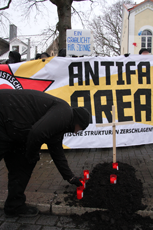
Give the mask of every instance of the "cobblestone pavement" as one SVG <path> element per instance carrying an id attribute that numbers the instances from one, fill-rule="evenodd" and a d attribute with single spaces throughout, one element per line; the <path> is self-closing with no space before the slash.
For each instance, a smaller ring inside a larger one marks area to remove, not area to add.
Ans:
<path id="1" fill-rule="evenodd" d="M 68 192 L 76 190 L 76 186 L 70 184 L 66 181 L 63 180 L 49 154 L 46 151 L 41 153 L 41 159 L 37 164 L 34 170 L 31 178 L 26 190 L 27 203 L 37 207 L 43 214 L 35 218 L 31 218 L 27 220 L 23 220 L 22 218 L 10 220 L 9 219 L 5 220 L 1 209 L 0 224 L 0 230 L 7 229 L 15 230 L 16 229 L 26 229 L 30 230 L 41 229 L 45 230 L 54 229 L 54 230 L 59 229 L 79 229 L 74 227 L 73 223 L 66 217 L 61 217 L 57 215 L 67 215 L 71 213 L 76 213 L 81 214 L 82 210 L 79 210 L 75 208 L 66 206 L 63 198 Z M 137 178 L 143 182 L 144 192 L 144 200 L 146 204 L 153 205 L 153 144 L 139 146 L 123 147 L 117 148 L 117 162 L 121 162 L 129 164 L 133 166 L 137 170 L 136 173 Z M 70 167 L 76 176 L 83 177 L 83 170 L 87 169 L 91 172 L 94 166 L 99 163 L 112 162 L 113 156 L 113 152 L 111 148 L 109 149 L 87 149 L 69 150 L 65 150 L 65 154 L 67 158 Z M 0 207 L 2 210 L 7 194 L 7 170 L 5 166 L 3 159 L 0 163 Z M 62 218 L 63 218 L 63 221 L 68 220 L 70 225 L 64 225 L 60 226 Z M 32 223 L 31 227 L 27 227 L 23 228 L 22 224 L 26 225 L 29 223 Z M 56 205 L 56 200 L 61 202 L 60 206 Z M 41 223 L 46 223 L 42 229 Z M 7 227 L 7 226 L 11 225 L 11 228 Z M 23 223 L 27 221 L 28 223 Z"/>
<path id="2" fill-rule="evenodd" d="M 0 230 L 79 230 L 79 229 L 83 230 L 88 229 L 85 223 L 78 226 L 75 225 L 70 217 L 66 216 L 53 215 L 49 214 L 47 215 L 41 214 L 36 217 L 30 218 L 17 218 L 19 217 L 11 218 L 5 218 L 3 211 L 3 210 L 0 209 Z"/>

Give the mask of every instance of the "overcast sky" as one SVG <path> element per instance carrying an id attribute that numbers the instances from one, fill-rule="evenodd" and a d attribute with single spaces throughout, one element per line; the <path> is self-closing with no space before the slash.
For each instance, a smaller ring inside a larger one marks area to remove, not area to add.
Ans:
<path id="1" fill-rule="evenodd" d="M 9 13 L 9 18 L 11 23 L 16 25 L 18 29 L 18 35 L 29 35 L 40 34 L 43 30 L 44 29 L 48 27 L 56 24 L 58 20 L 57 17 L 57 10 L 56 6 L 51 3 L 50 1 L 46 1 L 44 5 L 47 8 L 43 9 L 43 15 L 37 13 L 37 18 L 36 16 L 36 12 L 32 11 L 32 15 L 29 19 L 25 20 L 21 16 L 25 11 L 22 12 L 18 5 L 14 5 L 14 4 L 13 0 L 10 9 L 4 12 Z M 78 11 L 81 7 L 81 10 L 84 9 L 84 12 L 88 12 L 90 8 L 90 4 L 87 0 L 83 2 L 74 2 L 73 5 Z M 73 29 L 80 29 L 81 25 L 78 18 L 75 17 L 72 21 L 72 25 Z M 6 28 L 0 29 L 1 36 L 6 37 L 8 37 L 9 33 L 8 28 L 7 26 Z M 94 14 L 100 14 L 99 7 L 98 5 L 94 5 Z M 143 1 L 141 0 L 134 0 L 137 4 Z M 114 2 L 114 0 L 109 0 L 109 2 Z M 98 0 L 99 2 L 102 0 Z M 22 2 L 22 0 L 19 1 Z"/>
<path id="2" fill-rule="evenodd" d="M 9 14 L 10 23 L 16 25 L 18 29 L 18 35 L 23 35 L 28 34 L 28 35 L 41 33 L 43 29 L 47 28 L 50 26 L 54 26 L 58 21 L 57 11 L 57 7 L 49 1 L 46 1 L 43 5 L 44 5 L 43 9 L 43 13 L 39 13 L 38 11 L 33 10 L 33 11 L 30 18 L 26 19 L 20 15 L 24 14 L 23 15 L 25 14 L 25 10 L 23 7 L 23 13 L 20 8 L 18 3 L 18 5 L 15 5 L 13 1 L 12 2 L 11 7 L 7 10 L 3 11 Z M 90 7 L 90 2 L 86 1 L 87 2 L 74 2 L 73 5 L 78 11 L 83 9 L 84 9 L 84 12 L 89 11 Z M 73 17 L 72 24 L 73 27 L 76 28 L 81 26 L 81 23 L 78 23 L 78 18 Z M 1 35 L 7 37 L 9 33 L 10 32 L 3 29 L 3 31 L 2 32 L 0 27 L 0 31 Z M 94 5 L 98 13 L 98 8 L 96 3 L 95 5 Z M 42 3 L 40 5 L 42 6 Z M 42 10 L 42 8 L 39 9 Z M 8 22 L 5 23 L 8 24 Z M 100 1 L 102 0 L 97 0 Z"/>

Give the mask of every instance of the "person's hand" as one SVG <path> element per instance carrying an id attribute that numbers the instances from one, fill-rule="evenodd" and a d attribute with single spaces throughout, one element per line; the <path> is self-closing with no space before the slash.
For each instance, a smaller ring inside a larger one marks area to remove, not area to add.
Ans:
<path id="1" fill-rule="evenodd" d="M 77 187 L 82 186 L 84 185 L 80 182 L 79 178 L 80 180 L 80 178 L 73 176 L 75 177 L 73 177 L 67 181 L 71 184 L 75 184 Z"/>

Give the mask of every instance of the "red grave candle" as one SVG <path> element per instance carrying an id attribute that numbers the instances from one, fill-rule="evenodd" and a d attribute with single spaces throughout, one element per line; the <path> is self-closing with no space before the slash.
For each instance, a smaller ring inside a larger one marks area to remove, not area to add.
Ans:
<path id="1" fill-rule="evenodd" d="M 115 169 L 119 170 L 118 163 L 112 163 L 113 170 L 114 169 Z"/>
<path id="2" fill-rule="evenodd" d="M 82 199 L 83 197 L 83 191 L 82 186 L 78 187 L 77 188 L 77 199 Z"/>
<path id="3" fill-rule="evenodd" d="M 89 180 L 89 170 L 84 170 L 84 178 L 85 180 Z"/>
<path id="4" fill-rule="evenodd" d="M 79 180 L 82 184 L 82 186 L 79 186 L 82 187 L 83 191 L 85 188 L 85 179 L 81 179 L 83 178 L 79 179 Z"/>
<path id="5" fill-rule="evenodd" d="M 117 175 L 113 174 L 111 174 L 110 177 L 110 183 L 112 184 L 116 184 L 117 182 Z"/>

